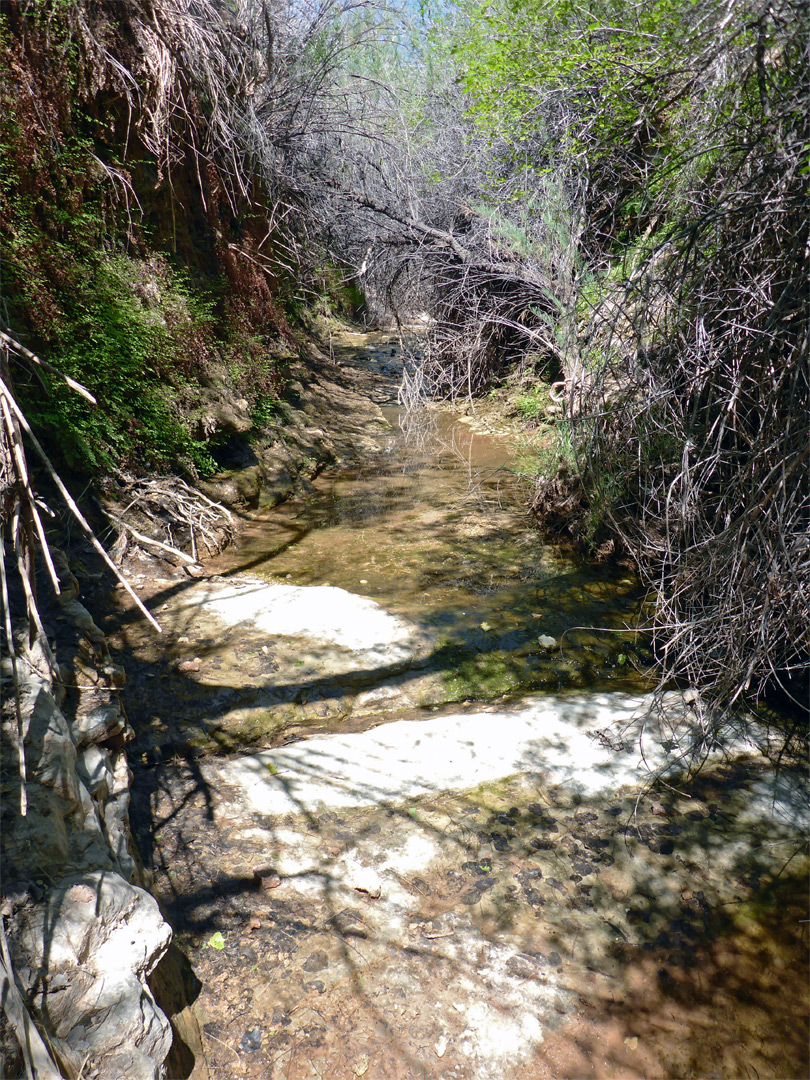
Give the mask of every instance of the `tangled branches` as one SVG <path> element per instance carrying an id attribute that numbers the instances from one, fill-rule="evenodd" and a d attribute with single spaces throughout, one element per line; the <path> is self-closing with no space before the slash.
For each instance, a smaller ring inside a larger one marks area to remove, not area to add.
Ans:
<path id="1" fill-rule="evenodd" d="M 619 294 L 615 290 L 597 307 L 583 351 L 589 377 L 569 401 L 577 420 L 582 471 L 593 498 L 635 555 L 656 597 L 654 624 L 666 670 L 708 691 L 727 707 L 744 696 L 754 699 L 776 687 L 806 708 L 810 647 L 810 322 L 810 231 L 806 159 L 810 146 L 810 64 L 806 12 L 799 4 L 785 3 L 761 16 L 758 37 L 769 41 L 770 61 L 767 71 L 759 48 L 739 54 L 727 49 L 727 64 L 736 64 L 717 115 L 723 120 L 706 126 L 705 140 L 724 143 L 725 153 L 689 197 L 690 207 L 638 266 Z"/>
<path id="2" fill-rule="evenodd" d="M 119 531 L 113 550 L 114 562 L 120 563 L 131 540 L 149 553 L 158 555 L 172 563 L 191 567 L 197 565 L 204 549 L 209 556 L 217 554 L 232 540 L 234 533 L 233 517 L 227 509 L 211 500 L 177 476 L 138 479 L 122 475 L 120 488 L 115 492 L 116 508 L 107 508 L 104 512 Z"/>
<path id="3" fill-rule="evenodd" d="M 119 579 L 146 618 L 160 631 L 159 626 L 126 581 L 121 577 L 106 551 L 102 547 L 32 431 L 14 396 L 9 363 L 10 355 L 15 354 L 24 361 L 39 365 L 43 362 L 9 335 L 3 332 L 0 336 L 0 530 L 0 600 L 3 616 L 2 634 L 9 654 L 18 727 L 17 746 L 20 782 L 21 814 L 26 814 L 26 772 L 24 746 L 25 735 L 20 696 L 20 682 L 12 622 L 9 575 L 6 562 L 6 542 L 13 553 L 18 579 L 23 592 L 30 644 L 37 639 L 52 669 L 57 671 L 41 621 L 37 599 L 35 568 L 37 551 L 41 552 L 55 593 L 58 597 L 63 589 L 51 553 L 40 513 L 42 503 L 35 495 L 22 436 L 27 437 L 40 462 L 56 486 L 73 516 L 96 550 Z M 72 380 L 65 380 L 93 403 L 92 395 Z"/>

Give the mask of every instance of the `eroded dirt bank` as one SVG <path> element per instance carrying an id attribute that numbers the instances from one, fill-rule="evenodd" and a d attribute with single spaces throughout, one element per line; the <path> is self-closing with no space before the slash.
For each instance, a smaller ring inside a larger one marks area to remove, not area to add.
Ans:
<path id="1" fill-rule="evenodd" d="M 133 566 L 133 575 L 165 624 L 159 646 L 124 610 L 112 640 L 131 654 L 127 710 L 136 729 L 133 821 L 156 891 L 202 984 L 196 1002 L 211 1076 L 521 1080 L 569 1077 L 799 1076 L 807 1072 L 806 861 L 801 775 L 772 772 L 764 733 L 742 732 L 733 760 L 711 760 L 695 782 L 675 776 L 649 791 L 644 756 L 656 746 L 674 763 L 688 747 L 690 704 L 677 707 L 685 723 L 661 730 L 643 693 L 644 646 L 628 628 L 639 595 L 631 575 L 588 569 L 536 542 L 507 501 L 504 459 L 467 454 L 460 478 L 456 437 L 428 448 L 416 469 L 402 468 L 400 439 L 379 420 L 366 430 L 373 483 L 361 468 L 325 474 L 287 508 L 258 517 L 206 582 Z M 342 356 L 385 406 L 395 391 L 398 359 L 384 343 L 354 340 Z"/>

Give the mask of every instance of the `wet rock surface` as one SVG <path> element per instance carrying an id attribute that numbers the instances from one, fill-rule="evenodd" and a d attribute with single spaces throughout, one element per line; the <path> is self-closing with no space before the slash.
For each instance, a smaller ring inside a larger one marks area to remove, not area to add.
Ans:
<path id="1" fill-rule="evenodd" d="M 320 809 L 272 818 L 251 812 L 187 767 L 165 772 L 151 802 L 157 835 L 153 853 L 162 902 L 186 944 L 203 988 L 200 1001 L 212 1075 L 428 1077 L 694 1076 L 741 1076 L 753 1064 L 761 1076 L 798 1076 L 806 1066 L 805 950 L 802 940 L 805 872 L 800 836 L 784 802 L 769 811 L 771 773 L 764 761 L 713 768 L 686 786 L 643 794 L 633 788 L 583 799 L 561 785 L 540 785 L 523 775 L 470 792 L 351 810 Z M 259 860 L 274 867 L 280 884 L 264 890 L 250 868 Z"/>
<path id="2" fill-rule="evenodd" d="M 273 506 L 302 490 L 326 465 L 347 465 L 376 450 L 376 438 L 387 426 L 378 407 L 396 398 L 395 383 L 402 371 L 397 348 L 392 359 L 388 334 L 364 335 L 340 332 L 320 349 L 310 343 L 304 347 L 304 358 L 291 362 L 284 400 L 278 403 L 273 414 L 257 427 L 248 413 L 245 403 L 235 399 L 223 374 L 200 403 L 201 431 L 218 430 L 232 438 L 219 451 L 224 470 L 199 485 L 208 496 L 237 511 Z M 365 363 L 356 363 L 355 341 L 377 339 L 380 344 L 371 346 Z"/>
<path id="3" fill-rule="evenodd" d="M 678 759 L 680 743 L 638 713 L 645 648 L 630 629 L 639 594 L 631 575 L 584 568 L 530 539 L 488 488 L 483 502 L 464 503 L 491 467 L 499 490 L 502 458 L 480 459 L 458 488 L 444 429 L 443 450 L 416 507 L 409 475 L 384 463 L 399 452 L 398 436 L 375 433 L 367 442 L 382 491 L 361 472 L 323 474 L 311 494 L 247 527 L 242 549 L 209 568 L 215 578 L 201 583 L 133 564 L 131 577 L 165 625 L 159 652 L 124 609 L 113 640 L 133 652 L 125 702 L 135 724 L 133 818 L 141 852 L 154 873 L 155 889 L 201 984 L 197 1003 L 211 1076 L 517 1080 L 605 1077 L 799 1076 L 807 1072 L 806 855 L 801 773 L 772 770 L 766 736 L 737 743 L 732 762 L 716 756 L 691 782 L 674 772 L 651 788 L 638 746 Z M 357 368 L 382 406 L 391 401 L 398 363 L 375 342 L 360 360 L 356 340 L 340 362 Z M 271 596 L 309 600 L 335 631 L 272 622 L 281 609 L 253 602 Z M 537 728 L 532 758 L 499 759 L 521 709 Z M 462 748 L 464 725 L 491 772 L 453 771 L 452 728 Z M 352 611 L 379 627 L 373 641 L 350 640 Z M 522 699 L 537 689 L 551 691 L 542 708 Z M 548 716 L 552 700 L 579 718 Z"/>

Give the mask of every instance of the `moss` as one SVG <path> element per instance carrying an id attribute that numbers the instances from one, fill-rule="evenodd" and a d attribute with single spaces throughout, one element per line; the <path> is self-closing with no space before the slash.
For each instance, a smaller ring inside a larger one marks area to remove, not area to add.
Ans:
<path id="1" fill-rule="evenodd" d="M 204 442 L 192 437 L 178 407 L 178 393 L 207 354 L 208 312 L 185 288 L 181 278 L 160 257 L 145 260 L 126 255 L 105 253 L 84 263 L 84 274 L 76 276 L 72 290 L 59 296 L 59 314 L 51 326 L 51 341 L 40 352 L 60 370 L 85 385 L 97 397 L 98 407 L 92 408 L 57 379 L 45 376 L 43 394 L 39 387 L 24 388 L 21 394 L 33 426 L 53 445 L 58 445 L 63 459 L 73 468 L 91 471 L 136 466 L 158 471 L 178 466 L 205 475 L 216 468 Z"/>
<path id="2" fill-rule="evenodd" d="M 203 754 L 238 753 L 265 744 L 269 738 L 277 735 L 294 721 L 293 717 L 282 710 L 272 710 L 242 718 L 230 717 L 225 724 L 197 732 L 188 738 L 187 744 L 195 750 Z"/>

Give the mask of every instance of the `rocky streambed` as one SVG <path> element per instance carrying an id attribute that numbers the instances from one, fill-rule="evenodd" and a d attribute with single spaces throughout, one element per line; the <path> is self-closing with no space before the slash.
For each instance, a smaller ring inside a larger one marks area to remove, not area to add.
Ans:
<path id="1" fill-rule="evenodd" d="M 394 403 L 400 363 L 395 342 L 356 337 L 335 341 L 335 355 L 381 407 L 366 423 L 363 460 L 328 469 L 285 506 L 258 508 L 241 533 L 240 546 L 209 566 L 205 581 L 131 563 L 132 578 L 165 626 L 159 641 L 126 609 L 107 628 L 114 646 L 128 654 L 125 707 L 133 729 L 133 824 L 159 900 L 194 968 L 187 985 L 205 1042 L 205 1058 L 185 1056 L 185 1076 L 433 1078 L 480 1080 L 604 1077 L 800 1076 L 807 1073 L 806 795 L 802 773 L 771 765 L 767 733 L 751 722 L 723 752 L 698 732 L 699 698 L 671 696 L 663 713 L 648 694 L 646 643 L 632 630 L 640 596 L 632 573 L 595 567 L 539 541 L 522 515 L 508 449 L 435 411 L 402 419 Z M 685 772 L 700 759 L 703 769 L 693 780 Z"/>

